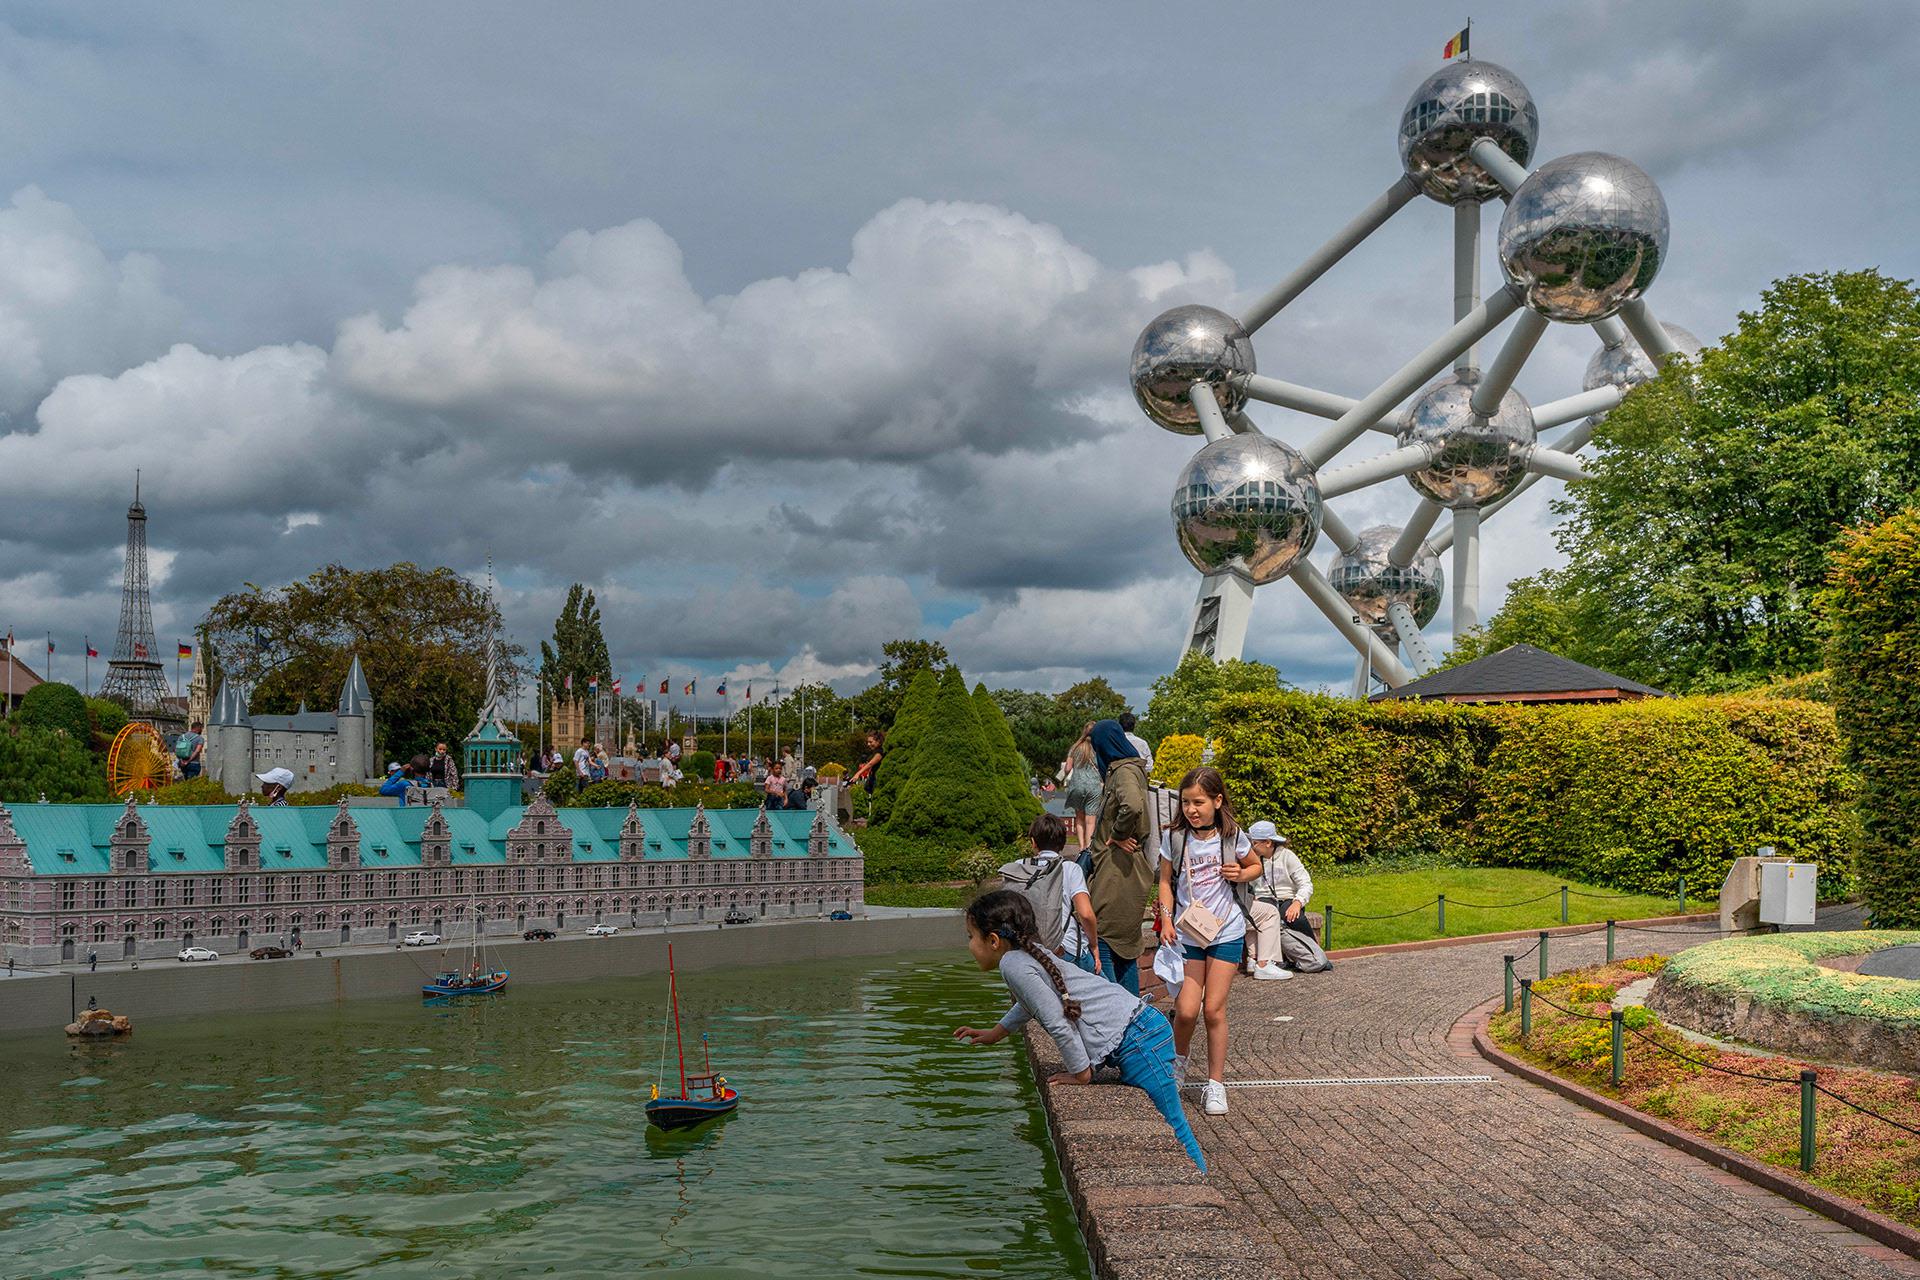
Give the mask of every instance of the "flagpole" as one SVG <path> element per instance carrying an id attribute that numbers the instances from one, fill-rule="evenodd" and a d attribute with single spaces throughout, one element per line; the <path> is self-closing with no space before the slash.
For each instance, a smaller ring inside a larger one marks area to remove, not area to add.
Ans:
<path id="1" fill-rule="evenodd" d="M 83 636 L 83 696 L 87 696 L 87 691 L 90 687 L 90 662 L 91 652 L 90 637 Z"/>
<path id="2" fill-rule="evenodd" d="M 51 683 L 51 663 L 54 651 L 54 646 L 49 632 L 47 636 L 46 675 L 47 682 Z"/>

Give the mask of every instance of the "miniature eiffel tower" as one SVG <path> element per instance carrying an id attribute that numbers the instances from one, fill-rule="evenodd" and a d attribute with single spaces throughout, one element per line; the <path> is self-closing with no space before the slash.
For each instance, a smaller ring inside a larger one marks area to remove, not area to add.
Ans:
<path id="1" fill-rule="evenodd" d="M 152 622 L 147 561 L 146 512 L 140 500 L 137 472 L 135 494 L 129 509 L 121 613 L 114 651 L 98 696 L 121 703 L 136 718 L 171 722 L 179 719 L 177 710 L 168 704 L 168 690 Z"/>

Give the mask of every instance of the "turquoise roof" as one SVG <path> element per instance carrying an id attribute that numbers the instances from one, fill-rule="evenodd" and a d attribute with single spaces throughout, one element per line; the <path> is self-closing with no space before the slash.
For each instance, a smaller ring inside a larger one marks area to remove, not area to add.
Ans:
<path id="1" fill-rule="evenodd" d="M 108 875 L 111 837 L 126 808 L 111 804 L 26 804 L 10 809 L 13 826 L 26 847 L 36 874 Z M 175 806 L 142 805 L 136 811 L 150 833 L 149 866 L 156 873 L 201 873 L 225 869 L 225 838 L 237 805 Z M 326 870 L 326 837 L 338 810 L 332 806 L 251 807 L 250 812 L 260 830 L 260 869 L 297 871 Z M 432 808 L 414 805 L 406 808 L 352 807 L 348 811 L 360 834 L 360 867 L 420 867 L 422 834 Z M 463 807 L 444 807 L 453 867 L 505 863 L 507 835 L 524 817 L 524 806 L 514 806 L 490 821 Z M 572 837 L 572 860 L 579 862 L 616 862 L 626 808 L 560 808 L 554 815 Z M 691 808 L 637 810 L 649 860 L 684 860 L 687 856 L 687 833 L 696 811 Z M 748 857 L 750 834 L 761 811 L 755 809 L 707 810 L 714 858 Z M 807 811 L 768 812 L 774 857 L 805 858 L 814 814 Z M 829 842 L 829 856 L 858 856 L 857 848 L 845 833 L 835 830 Z"/>

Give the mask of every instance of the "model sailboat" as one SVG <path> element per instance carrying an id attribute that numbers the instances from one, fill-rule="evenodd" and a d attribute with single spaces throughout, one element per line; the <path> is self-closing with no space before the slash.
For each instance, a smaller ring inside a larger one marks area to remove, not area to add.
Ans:
<path id="1" fill-rule="evenodd" d="M 731 1113 L 738 1107 L 739 1093 L 727 1086 L 724 1077 L 713 1074 L 706 1036 L 701 1037 L 706 1073 L 688 1076 L 685 1067 L 683 1040 L 677 1002 L 677 982 L 670 943 L 668 949 L 670 998 L 676 1050 L 679 1061 L 680 1092 L 678 1096 L 662 1096 L 659 1083 L 654 1084 L 652 1098 L 646 1103 L 645 1110 L 649 1123 L 663 1130 L 685 1129 Z M 662 1066 L 664 1062 L 664 1039 L 663 1035 Z"/>
<path id="2" fill-rule="evenodd" d="M 440 972 L 422 986 L 423 998 L 446 997 L 497 993 L 505 988 L 510 972 L 485 961 L 480 949 L 480 924 L 476 910 L 472 921 L 466 965 L 462 968 Z"/>

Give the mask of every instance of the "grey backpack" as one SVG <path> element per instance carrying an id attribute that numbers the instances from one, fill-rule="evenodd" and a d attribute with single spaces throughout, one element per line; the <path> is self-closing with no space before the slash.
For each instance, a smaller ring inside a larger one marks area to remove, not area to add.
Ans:
<path id="1" fill-rule="evenodd" d="M 1003 888 L 1019 893 L 1026 898 L 1033 909 L 1040 943 L 1049 952 L 1058 952 L 1065 932 L 1066 914 L 1062 888 L 1064 859 L 1059 856 L 1044 860 L 1022 859 L 1002 865 L 1000 871 Z"/>
<path id="2" fill-rule="evenodd" d="M 1280 949 L 1287 966 L 1300 973 L 1311 973 L 1329 970 L 1334 966 L 1317 940 L 1309 934 L 1289 927 L 1283 927 L 1280 931 Z"/>

